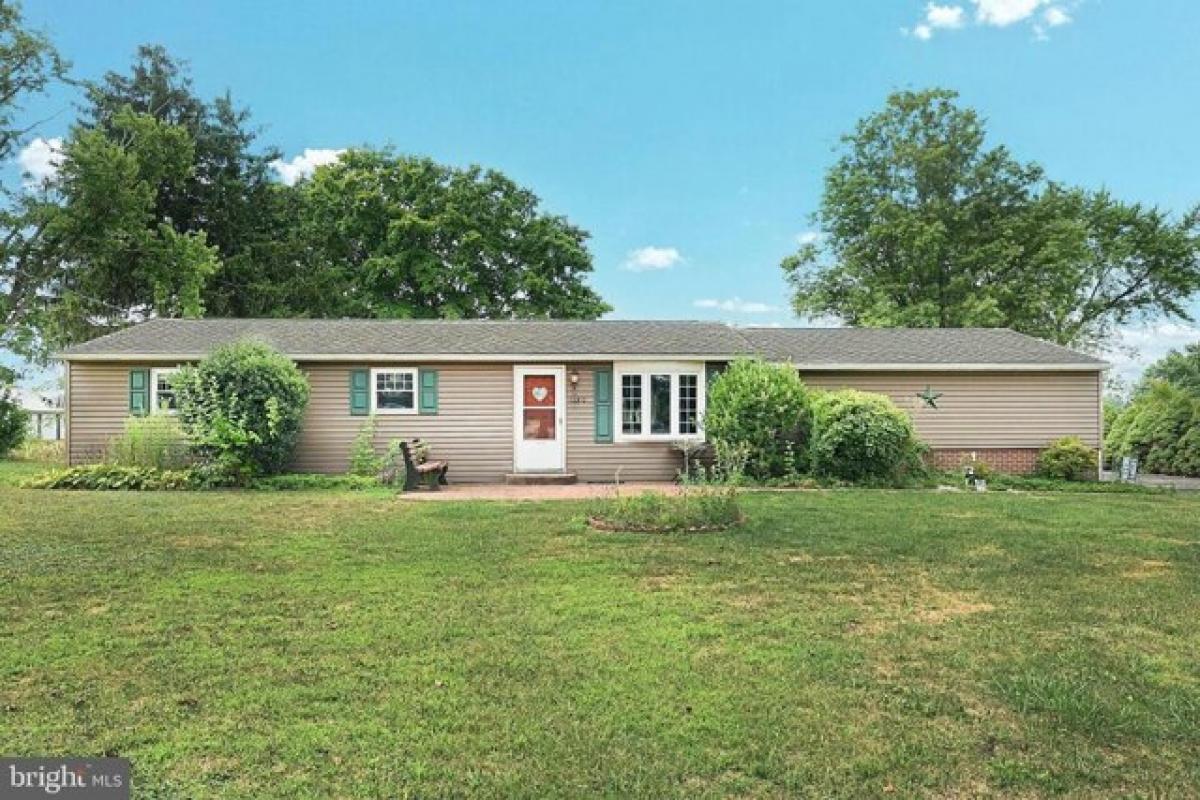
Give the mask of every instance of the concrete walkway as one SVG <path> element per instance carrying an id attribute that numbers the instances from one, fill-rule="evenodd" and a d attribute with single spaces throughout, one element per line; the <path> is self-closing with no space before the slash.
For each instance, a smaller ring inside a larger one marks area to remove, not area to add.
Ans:
<path id="1" fill-rule="evenodd" d="M 493 484 L 452 484 L 435 491 L 424 489 L 398 494 L 399 499 L 406 501 L 450 501 L 473 500 L 529 501 L 570 500 L 610 497 L 616 492 L 615 484 L 587 483 L 542 486 Z M 670 494 L 677 494 L 680 488 L 677 484 L 666 482 L 655 483 L 644 482 L 640 483 L 622 483 L 619 490 L 622 495 L 638 494 L 648 491 Z"/>

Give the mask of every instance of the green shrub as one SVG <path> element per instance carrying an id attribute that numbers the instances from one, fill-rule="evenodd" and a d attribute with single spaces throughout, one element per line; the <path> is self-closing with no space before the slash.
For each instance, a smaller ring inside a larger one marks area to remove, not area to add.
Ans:
<path id="1" fill-rule="evenodd" d="M 109 464 L 94 464 L 51 472 L 33 479 L 25 484 L 28 488 L 50 489 L 117 491 L 136 491 L 179 490 L 192 488 L 192 478 L 188 471 L 157 470 L 152 468 L 121 466 Z"/>
<path id="2" fill-rule="evenodd" d="M 335 490 L 358 491 L 381 488 L 380 482 L 372 476 L 296 473 L 285 473 L 277 475 L 260 478 L 253 482 L 251 488 L 264 491 L 328 491 Z"/>
<path id="3" fill-rule="evenodd" d="M 1096 451 L 1087 445 L 1078 437 L 1064 437 L 1053 442 L 1038 455 L 1038 474 L 1042 477 L 1070 481 L 1080 481 L 1097 479 L 1098 459 Z"/>
<path id="4" fill-rule="evenodd" d="M 376 428 L 376 420 L 375 416 L 370 416 L 360 427 L 352 443 L 349 461 L 349 474 L 356 476 L 373 476 L 378 474 L 383 466 L 383 461 L 376 453 L 374 443 Z"/>
<path id="5" fill-rule="evenodd" d="M 1105 449 L 1114 462 L 1125 456 L 1138 457 L 1142 472 L 1190 476 L 1200 476 L 1200 405 L 1200 399 L 1185 391 L 1162 381 L 1152 381 L 1117 415 L 1105 437 Z"/>
<path id="6" fill-rule="evenodd" d="M 141 467 L 163 470 L 178 470 L 187 468 L 194 460 L 189 443 L 178 420 L 174 416 L 166 414 L 152 414 L 147 416 L 126 418 L 122 435 L 110 440 L 107 452 L 107 462 L 118 466 Z"/>
<path id="7" fill-rule="evenodd" d="M 6 388 L 0 391 L 0 458 L 4 457 L 24 442 L 28 433 L 29 415 L 21 406 L 18 399 Z"/>
<path id="8" fill-rule="evenodd" d="M 670 495 L 653 492 L 621 496 L 597 502 L 590 508 L 589 525 L 600 530 L 656 533 L 713 531 L 722 530 L 739 525 L 743 519 L 736 488 L 731 486 L 683 486 L 679 494 Z"/>
<path id="9" fill-rule="evenodd" d="M 704 429 L 717 454 L 737 452 L 745 454 L 744 470 L 750 477 L 761 480 L 796 474 L 805 471 L 812 417 L 809 394 L 794 368 L 783 365 L 771 365 L 760 360 L 740 359 L 731 363 L 708 390 Z"/>
<path id="10" fill-rule="evenodd" d="M 265 345 L 251 342 L 240 342 L 220 347 L 197 365 L 182 368 L 173 379 L 178 401 L 179 414 L 184 430 L 205 462 L 204 468 L 216 482 L 244 483 L 254 476 L 280 473 L 288 464 L 299 436 L 309 393 L 308 383 L 294 362 Z"/>
<path id="11" fill-rule="evenodd" d="M 909 417 L 886 396 L 848 389 L 819 394 L 813 403 L 814 423 L 811 452 L 812 467 L 817 474 L 849 481 L 895 481 L 908 474 L 922 469 L 920 456 L 922 449 Z"/>

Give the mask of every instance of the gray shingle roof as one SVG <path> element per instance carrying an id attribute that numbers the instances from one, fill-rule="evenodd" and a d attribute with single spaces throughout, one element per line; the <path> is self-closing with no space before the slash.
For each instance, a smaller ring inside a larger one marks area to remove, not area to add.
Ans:
<path id="1" fill-rule="evenodd" d="M 68 349 L 62 354 L 67 357 L 94 355 L 202 355 L 221 344 L 247 338 L 263 341 L 288 355 L 437 355 L 464 356 L 617 354 L 731 356 L 746 352 L 746 341 L 733 329 L 720 323 L 652 321 L 519 321 L 226 319 L 180 320 L 152 320 Z"/>
<path id="2" fill-rule="evenodd" d="M 750 328 L 741 330 L 760 355 L 771 360 L 786 360 L 805 365 L 906 364 L 1001 365 L 1094 365 L 1097 369 L 1107 366 L 1105 362 L 1052 343 L 1003 328 L 922 329 L 868 328 L 841 329 L 835 328 Z"/>
<path id="3" fill-rule="evenodd" d="M 752 354 L 813 368 L 832 367 L 971 365 L 1104 368 L 1105 362 L 1007 329 L 933 329 L 735 328 L 716 322 L 675 321 L 471 321 L 232 319 L 176 320 L 158 318 L 64 350 L 65 359 L 199 358 L 219 345 L 243 339 L 262 341 L 291 356 L 323 358 L 376 356 L 479 357 L 483 358 L 599 356 L 668 357 L 697 356 L 715 359 Z"/>

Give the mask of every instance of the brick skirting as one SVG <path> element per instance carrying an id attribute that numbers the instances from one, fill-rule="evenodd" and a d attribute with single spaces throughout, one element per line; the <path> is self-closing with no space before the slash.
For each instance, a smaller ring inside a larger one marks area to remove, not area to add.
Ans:
<path id="1" fill-rule="evenodd" d="M 958 470 L 971 460 L 972 452 L 977 460 L 985 463 L 997 472 L 1012 474 L 1030 474 L 1036 470 L 1039 448 L 981 448 L 977 449 L 935 449 L 930 452 L 928 460 L 935 468 L 947 470 Z"/>

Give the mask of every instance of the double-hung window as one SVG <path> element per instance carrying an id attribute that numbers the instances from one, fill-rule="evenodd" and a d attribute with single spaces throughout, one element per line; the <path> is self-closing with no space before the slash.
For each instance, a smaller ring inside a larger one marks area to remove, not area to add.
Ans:
<path id="1" fill-rule="evenodd" d="M 371 413 L 382 414 L 417 414 L 417 370 L 413 368 L 384 368 L 371 370 Z"/>
<path id="2" fill-rule="evenodd" d="M 703 377 L 705 365 L 694 363 L 643 364 L 627 362 L 615 364 L 620 402 L 618 440 L 642 440 L 696 438 L 702 438 L 700 422 L 704 408 Z"/>
<path id="3" fill-rule="evenodd" d="M 151 413 L 178 414 L 177 398 L 172 382 L 173 376 L 178 372 L 178 368 L 153 368 L 150 375 L 150 403 Z"/>

